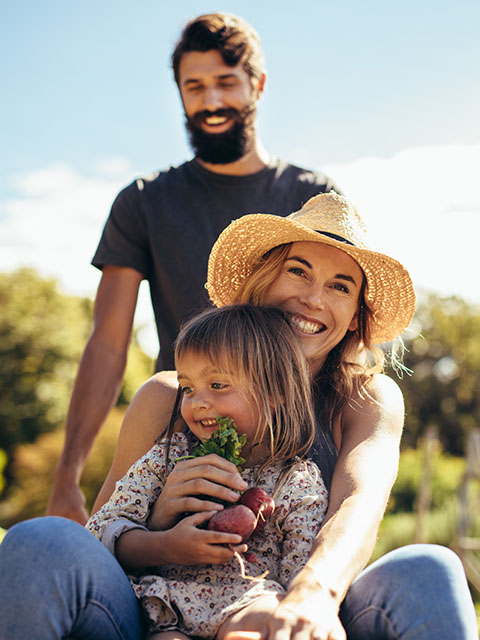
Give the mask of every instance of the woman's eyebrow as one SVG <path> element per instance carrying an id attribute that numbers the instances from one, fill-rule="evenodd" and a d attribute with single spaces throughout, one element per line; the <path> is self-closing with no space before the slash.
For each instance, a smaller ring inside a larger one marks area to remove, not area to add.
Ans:
<path id="1" fill-rule="evenodd" d="M 345 280 L 350 282 L 356 285 L 357 284 L 355 280 L 352 276 L 344 274 L 337 274 L 336 273 L 335 278 Z"/>
<path id="2" fill-rule="evenodd" d="M 309 268 L 312 269 L 312 265 L 308 261 L 303 258 L 296 256 L 290 256 L 286 258 L 285 262 L 286 262 L 290 260 L 295 260 L 303 264 Z"/>

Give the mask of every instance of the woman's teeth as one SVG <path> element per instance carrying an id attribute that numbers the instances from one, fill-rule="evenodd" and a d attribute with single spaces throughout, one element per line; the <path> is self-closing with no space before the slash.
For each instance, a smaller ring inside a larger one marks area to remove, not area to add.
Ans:
<path id="1" fill-rule="evenodd" d="M 301 317 L 296 315 L 292 315 L 291 319 L 294 326 L 304 333 L 313 334 L 319 333 L 325 329 L 325 325 L 313 322 L 314 321 L 308 321 Z"/>

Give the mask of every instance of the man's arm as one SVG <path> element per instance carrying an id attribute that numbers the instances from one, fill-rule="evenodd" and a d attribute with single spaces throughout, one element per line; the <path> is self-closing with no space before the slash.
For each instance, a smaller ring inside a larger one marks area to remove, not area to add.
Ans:
<path id="1" fill-rule="evenodd" d="M 294 579 L 285 598 L 275 612 L 270 626 L 271 638 L 289 638 L 292 628 L 302 628 L 307 636 L 331 640 L 344 639 L 345 635 L 338 618 L 338 609 L 351 583 L 367 563 L 375 545 L 378 529 L 398 470 L 399 446 L 403 426 L 404 410 L 402 394 L 394 381 L 384 376 L 377 376 L 375 384 L 370 391 L 372 398 L 359 399 L 360 405 L 347 407 L 343 413 L 341 446 L 332 484 L 328 511 L 307 565 Z"/>
<path id="2" fill-rule="evenodd" d="M 66 431 L 64 448 L 55 475 L 54 482 L 47 510 L 47 514 L 67 517 L 84 524 L 88 517 L 84 504 L 85 500 L 78 484 L 90 449 L 101 426 L 119 394 L 125 368 L 139 286 L 143 275 L 133 269 L 124 267 L 106 266 L 103 271 L 94 306 L 93 328 L 82 357 L 73 390 L 66 421 Z"/>

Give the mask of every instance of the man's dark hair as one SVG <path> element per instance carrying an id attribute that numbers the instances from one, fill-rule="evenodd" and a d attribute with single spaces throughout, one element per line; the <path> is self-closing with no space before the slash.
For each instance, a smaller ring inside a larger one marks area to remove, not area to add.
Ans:
<path id="1" fill-rule="evenodd" d="M 202 15 L 187 23 L 175 47 L 171 60 L 175 80 L 178 86 L 179 80 L 179 67 L 181 56 L 185 53 L 193 51 L 205 52 L 218 49 L 226 65 L 233 67 L 240 63 L 251 78 L 259 79 L 265 70 L 264 59 L 259 36 L 255 30 L 242 18 L 230 14 L 214 13 Z"/>

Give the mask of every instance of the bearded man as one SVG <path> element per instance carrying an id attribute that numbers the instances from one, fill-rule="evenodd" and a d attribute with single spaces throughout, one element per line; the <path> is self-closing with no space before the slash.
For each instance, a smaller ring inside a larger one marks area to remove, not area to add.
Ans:
<path id="1" fill-rule="evenodd" d="M 262 49 L 257 32 L 243 18 L 217 13 L 200 16 L 186 25 L 172 55 L 172 67 L 184 109 L 188 134 L 195 156 L 184 164 L 137 179 L 121 191 L 114 202 L 92 264 L 103 271 L 95 302 L 93 331 L 86 345 L 74 387 L 66 422 L 66 440 L 56 474 L 48 509 L 48 514 L 65 516 L 84 524 L 88 517 L 79 481 L 89 450 L 121 387 L 140 282 L 146 278 L 149 282 L 160 347 L 157 370 L 173 368 L 173 346 L 180 323 L 209 304 L 205 288 L 208 254 L 220 232 L 234 219 L 248 213 L 265 212 L 284 216 L 298 209 L 313 195 L 338 189 L 326 175 L 297 167 L 269 155 L 262 146 L 256 133 L 256 105 L 264 90 L 266 77 Z"/>

